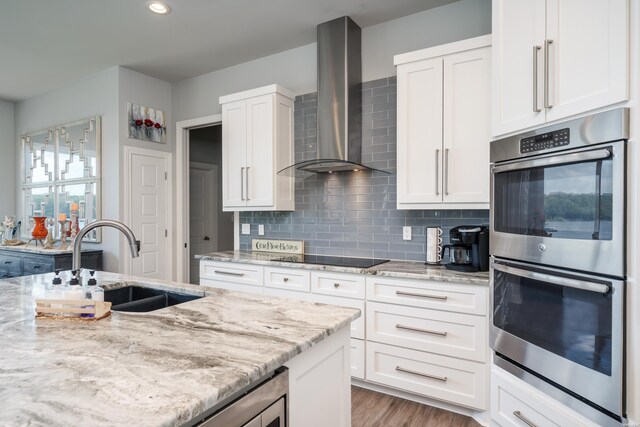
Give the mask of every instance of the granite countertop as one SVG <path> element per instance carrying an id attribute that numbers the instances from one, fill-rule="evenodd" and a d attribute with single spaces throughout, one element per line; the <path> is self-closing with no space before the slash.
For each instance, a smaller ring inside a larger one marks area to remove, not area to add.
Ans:
<path id="1" fill-rule="evenodd" d="M 146 286 L 205 296 L 200 299 L 148 313 L 131 313 L 113 312 L 110 317 L 97 321 L 35 319 L 33 295 L 43 291 L 53 274 L 0 280 L 0 425 L 37 425 L 58 426 L 81 425 L 104 426 L 178 426 L 269 373 L 309 347 L 349 324 L 360 312 L 354 309 L 222 290 L 164 281 L 98 272 L 98 282 L 106 288 L 126 286 L 130 282 L 144 282 Z"/>
<path id="2" fill-rule="evenodd" d="M 50 249 L 46 249 L 41 246 L 37 246 L 33 244 L 12 246 L 0 244 L 0 249 L 5 250 L 12 250 L 31 253 L 40 254 L 60 255 L 61 254 L 72 254 L 74 245 L 70 244 L 68 248 L 63 250 L 58 247 L 55 247 Z M 86 248 L 81 250 L 83 252 L 98 251 L 102 249 Z"/>
<path id="3" fill-rule="evenodd" d="M 420 262 L 400 261 L 391 261 L 369 268 L 358 268 L 337 266 L 286 262 L 287 258 L 300 261 L 301 255 L 295 255 L 263 252 L 243 251 L 227 251 L 223 252 L 216 252 L 195 256 L 199 259 L 207 260 L 258 264 L 256 265 L 274 266 L 315 270 L 343 272 L 347 273 L 376 275 L 380 276 L 440 281 L 457 283 L 489 285 L 489 272 L 479 272 L 467 273 L 450 270 L 442 266 L 431 266 Z"/>

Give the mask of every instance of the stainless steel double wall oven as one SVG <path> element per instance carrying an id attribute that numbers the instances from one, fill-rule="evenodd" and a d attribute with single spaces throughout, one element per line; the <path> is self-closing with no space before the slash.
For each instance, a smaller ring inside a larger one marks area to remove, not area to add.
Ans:
<path id="1" fill-rule="evenodd" d="M 494 351 L 494 363 L 551 395 L 601 425 L 621 425 L 625 413 L 624 362 L 624 322 L 626 261 L 625 196 L 626 192 L 625 153 L 629 130 L 629 109 L 617 109 L 491 142 L 492 183 L 490 235 L 492 315 L 490 333 L 491 347 Z"/>

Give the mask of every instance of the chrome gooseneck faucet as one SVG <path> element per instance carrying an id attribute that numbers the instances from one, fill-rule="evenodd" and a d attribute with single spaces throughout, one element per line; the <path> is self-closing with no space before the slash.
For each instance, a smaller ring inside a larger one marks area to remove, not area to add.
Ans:
<path id="1" fill-rule="evenodd" d="M 113 220 L 99 220 L 91 223 L 81 229 L 75 238 L 73 246 L 72 263 L 72 269 L 77 272 L 79 277 L 81 266 L 81 248 L 82 240 L 87 233 L 95 228 L 104 227 L 110 227 L 115 228 L 122 232 L 127 237 L 131 251 L 132 258 L 135 258 L 139 256 L 140 245 L 140 241 L 137 240 L 131 229 L 121 222 Z"/>

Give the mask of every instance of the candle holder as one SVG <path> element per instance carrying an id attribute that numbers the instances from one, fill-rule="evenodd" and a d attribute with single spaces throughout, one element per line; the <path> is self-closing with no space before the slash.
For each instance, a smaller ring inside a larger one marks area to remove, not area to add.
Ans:
<path id="1" fill-rule="evenodd" d="M 66 242 L 67 232 L 67 225 L 68 221 L 66 220 L 59 220 L 60 230 L 60 248 L 61 250 L 65 250 L 69 247 L 68 246 Z"/>

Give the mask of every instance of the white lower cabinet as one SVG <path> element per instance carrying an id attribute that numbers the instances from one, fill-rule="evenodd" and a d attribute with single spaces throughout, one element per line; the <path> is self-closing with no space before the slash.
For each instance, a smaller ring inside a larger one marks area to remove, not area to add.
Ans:
<path id="1" fill-rule="evenodd" d="M 499 368 L 494 366 L 491 372 L 491 417 L 493 425 L 497 424 L 502 427 L 596 427 L 597 425 L 578 414 L 517 378 Z"/>
<path id="2" fill-rule="evenodd" d="M 350 370 L 352 378 L 456 405 L 474 410 L 487 411 L 488 381 L 488 326 L 487 322 L 488 286 L 332 272 L 225 262 L 201 261 L 201 285 L 355 308 L 361 310 L 361 316 L 350 324 Z"/>
<path id="3" fill-rule="evenodd" d="M 366 322 L 367 326 L 367 340 L 460 358 L 481 362 L 485 362 L 487 355 L 487 326 L 485 317 L 449 312 L 371 302 L 367 302 Z"/>
<path id="4" fill-rule="evenodd" d="M 351 377 L 363 380 L 365 379 L 365 340 L 351 338 Z"/>
<path id="5" fill-rule="evenodd" d="M 486 393 L 487 379 L 486 364 L 473 362 L 450 357 L 367 341 L 366 350 L 366 380 L 455 404 L 475 409 L 486 410 Z"/>

